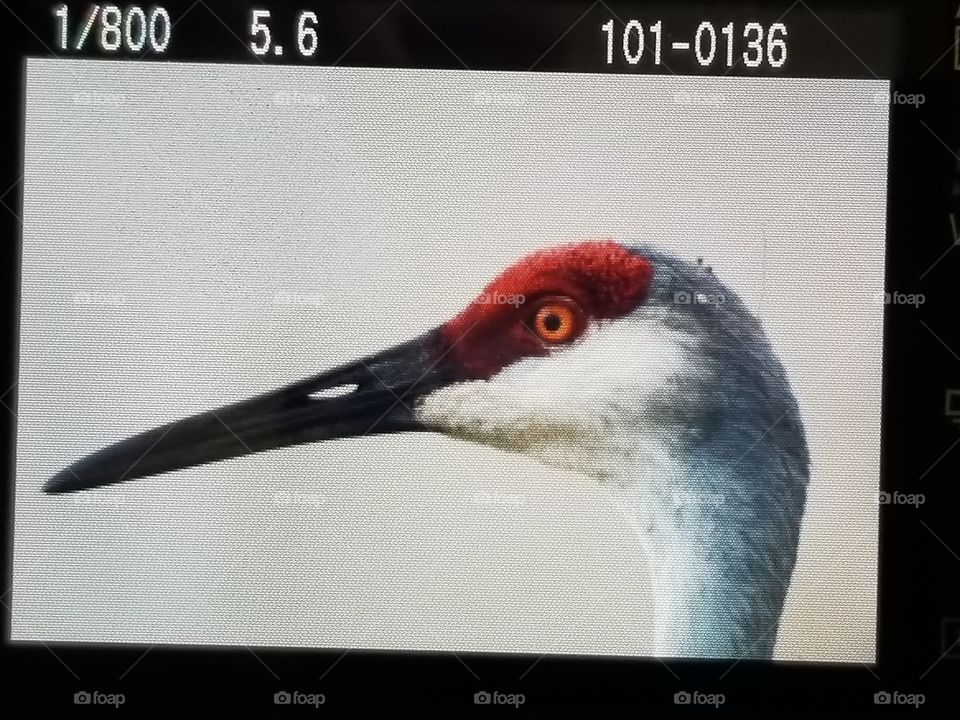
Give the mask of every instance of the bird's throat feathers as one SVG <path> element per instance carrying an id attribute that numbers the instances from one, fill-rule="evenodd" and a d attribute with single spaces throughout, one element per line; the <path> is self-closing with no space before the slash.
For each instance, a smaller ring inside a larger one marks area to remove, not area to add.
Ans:
<path id="1" fill-rule="evenodd" d="M 691 369 L 692 339 L 657 322 L 648 314 L 601 322 L 587 332 L 580 342 L 543 356 L 523 358 L 488 380 L 473 380 L 452 384 L 424 397 L 414 411 L 422 424 L 451 436 L 534 457 L 549 466 L 578 471 L 601 481 L 630 474 L 650 437 L 669 426 L 669 419 L 659 415 L 665 393 L 672 393 Z"/>

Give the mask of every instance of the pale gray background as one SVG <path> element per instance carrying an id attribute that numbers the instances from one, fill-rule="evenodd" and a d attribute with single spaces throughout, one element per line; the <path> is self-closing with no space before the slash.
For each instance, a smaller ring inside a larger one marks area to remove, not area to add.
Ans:
<path id="1" fill-rule="evenodd" d="M 777 651 L 781 659 L 868 661 L 874 657 L 881 339 L 887 125 L 886 82 L 387 70 L 33 60 L 28 63 L 20 377 L 12 630 L 14 640 L 271 645 L 622 654 L 650 652 L 650 600 L 638 540 L 602 487 L 516 456 L 432 435 L 376 437 L 290 448 L 72 496 L 44 497 L 39 488 L 58 469 L 105 444 L 146 428 L 257 393 L 401 341 L 451 316 L 503 267 L 535 248 L 591 237 L 653 242 L 686 259 L 702 256 L 759 313 L 788 369 L 809 435 L 814 471 L 800 554 Z"/>

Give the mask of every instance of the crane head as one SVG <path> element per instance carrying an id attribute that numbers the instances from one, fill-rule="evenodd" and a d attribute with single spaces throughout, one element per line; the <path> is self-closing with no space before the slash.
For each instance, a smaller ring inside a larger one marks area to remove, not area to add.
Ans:
<path id="1" fill-rule="evenodd" d="M 656 252 L 629 248 L 612 241 L 591 241 L 532 253 L 502 272 L 464 310 L 444 324 L 398 346 L 276 390 L 157 427 L 98 450 L 56 474 L 45 486 L 45 492 L 60 493 L 101 486 L 291 445 L 371 434 L 427 430 L 536 457 L 542 462 L 600 478 L 615 476 L 620 466 L 641 452 L 658 449 L 643 436 L 684 423 L 684 416 L 706 412 L 696 408 L 697 391 L 677 392 L 691 372 L 707 378 L 712 369 L 706 360 L 698 367 L 690 361 L 704 344 L 703 306 L 668 303 L 663 282 L 669 268 Z M 713 277 L 690 265 L 706 282 L 717 283 Z"/>
<path id="2" fill-rule="evenodd" d="M 611 241 L 582 243 L 534 253 L 508 269 L 486 287 L 477 300 L 440 329 L 451 364 L 459 370 L 459 379 L 421 398 L 414 411 L 423 426 L 460 438 L 532 456 L 541 462 L 602 479 L 615 476 L 650 427 L 651 402 L 685 367 L 684 333 L 668 328 L 656 308 L 647 308 L 656 269 L 650 257 Z"/>
<path id="3" fill-rule="evenodd" d="M 438 431 L 514 450 L 545 443 L 551 431 L 576 436 L 575 415 L 564 418 L 557 412 L 566 397 L 568 410 L 575 413 L 573 385 L 588 391 L 593 380 L 576 365 L 593 357 L 582 349 L 600 326 L 625 315 L 642 303 L 649 289 L 654 269 L 649 261 L 615 242 L 584 242 L 534 253 L 507 269 L 458 315 L 435 329 L 398 346 L 275 391 L 158 427 L 97 451 L 61 471 L 45 485 L 46 492 L 59 493 L 105 485 L 284 446 L 343 437 L 413 430 Z M 507 402 L 513 389 L 522 394 L 503 407 L 502 423 L 490 422 L 496 415 L 492 402 Z M 511 416 L 523 422 L 511 444 L 507 425 Z M 556 393 L 554 409 L 548 409 L 550 391 Z M 493 415 L 482 417 L 485 404 Z"/>

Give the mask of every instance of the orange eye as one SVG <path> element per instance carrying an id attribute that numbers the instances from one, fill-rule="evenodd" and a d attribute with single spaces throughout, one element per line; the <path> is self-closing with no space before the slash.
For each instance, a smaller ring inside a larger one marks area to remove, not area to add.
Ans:
<path id="1" fill-rule="evenodd" d="M 550 343 L 562 343 L 571 341 L 580 332 L 580 319 L 577 306 L 570 301 L 552 300 L 544 303 L 537 310 L 533 319 L 533 328 L 536 334 L 543 340 Z"/>

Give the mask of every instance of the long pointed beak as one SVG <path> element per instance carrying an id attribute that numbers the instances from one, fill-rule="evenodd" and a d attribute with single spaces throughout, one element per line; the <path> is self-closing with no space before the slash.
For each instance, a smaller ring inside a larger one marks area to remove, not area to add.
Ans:
<path id="1" fill-rule="evenodd" d="M 411 409 L 417 398 L 452 380 L 441 363 L 440 334 L 435 330 L 383 352 L 265 394 L 154 428 L 92 453 L 56 474 L 43 486 L 46 493 L 64 493 L 122 482 L 193 466 L 297 444 L 364 435 L 426 429 L 415 420 Z"/>

